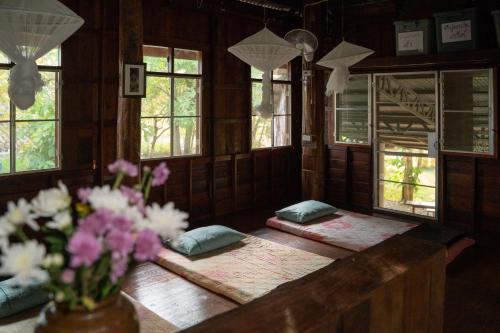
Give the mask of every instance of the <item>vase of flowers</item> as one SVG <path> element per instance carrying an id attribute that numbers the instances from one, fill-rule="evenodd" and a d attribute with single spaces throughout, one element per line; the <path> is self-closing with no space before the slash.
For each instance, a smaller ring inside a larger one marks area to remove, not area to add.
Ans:
<path id="1" fill-rule="evenodd" d="M 138 177 L 138 167 L 124 160 L 119 160 L 108 166 L 109 171 L 117 175 L 114 184 L 91 188 L 78 189 L 78 200 L 74 205 L 65 185 L 60 181 L 58 187 L 40 191 L 30 203 L 24 199 L 8 203 L 7 211 L 0 219 L 0 244 L 2 251 L 0 258 L 0 274 L 13 276 L 20 285 L 42 280 L 52 300 L 41 312 L 37 325 L 36 332 L 138 332 L 139 326 L 134 307 L 120 292 L 125 276 L 135 263 L 153 260 L 162 247 L 161 239 L 173 241 L 187 228 L 187 214 L 175 209 L 172 203 L 161 206 L 157 204 L 146 205 L 151 187 L 162 186 L 168 178 L 169 170 L 164 162 L 153 169 L 144 168 L 141 182 L 133 187 L 122 185 L 125 177 Z M 29 238 L 25 232 L 29 228 L 34 229 L 37 238 Z M 18 242 L 10 242 L 17 237 Z"/>

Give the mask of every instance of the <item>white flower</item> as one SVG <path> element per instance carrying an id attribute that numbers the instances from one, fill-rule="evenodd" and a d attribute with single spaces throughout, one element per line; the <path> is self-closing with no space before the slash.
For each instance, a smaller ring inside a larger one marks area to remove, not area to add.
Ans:
<path id="1" fill-rule="evenodd" d="M 32 199 L 32 205 L 35 212 L 38 216 L 44 217 L 48 217 L 53 216 L 59 212 L 68 208 L 71 203 L 71 197 L 69 196 L 67 187 L 60 181 L 58 183 L 58 187 L 40 191 L 36 198 Z"/>
<path id="2" fill-rule="evenodd" d="M 146 207 L 146 215 L 147 219 L 140 229 L 149 228 L 156 232 L 163 238 L 174 241 L 183 233 L 184 229 L 188 227 L 188 222 L 185 220 L 188 218 L 188 214 L 174 208 L 174 204 L 171 201 L 162 207 L 155 203 L 151 206 Z"/>
<path id="3" fill-rule="evenodd" d="M 9 243 L 9 236 L 15 231 L 15 227 L 10 223 L 3 217 L 1 218 L 0 219 L 0 250 L 4 250 L 8 247 Z"/>
<path id="4" fill-rule="evenodd" d="M 1 265 L 0 270 L 0 274 L 7 275 L 14 275 L 18 284 L 23 285 L 31 283 L 33 280 L 44 281 L 48 278 L 47 272 L 40 268 L 44 259 L 46 251 L 44 246 L 33 240 L 22 243 L 14 244 L 5 249 L 0 259 Z"/>
<path id="5" fill-rule="evenodd" d="M 64 263 L 64 258 L 61 254 L 57 253 L 55 254 L 50 254 L 48 255 L 43 259 L 42 266 L 46 268 L 53 267 L 59 267 L 63 265 Z"/>
<path id="6" fill-rule="evenodd" d="M 70 213 L 68 211 L 65 211 L 58 213 L 54 216 L 52 221 L 50 221 L 45 225 L 49 228 L 58 230 L 62 230 L 69 226 L 72 222 L 72 218 Z"/>
<path id="7" fill-rule="evenodd" d="M 38 224 L 34 220 L 34 216 L 31 212 L 32 207 L 29 204 L 24 198 L 18 200 L 17 204 L 11 201 L 7 203 L 7 211 L 3 217 L 3 222 L 9 223 L 15 227 L 20 227 L 27 223 L 33 230 L 38 230 L 39 228 Z"/>
<path id="8" fill-rule="evenodd" d="M 101 187 L 95 187 L 92 191 L 88 198 L 88 201 L 95 210 L 101 209 L 107 209 L 117 213 L 120 213 L 128 207 L 128 198 L 123 195 L 119 190 L 114 190 L 110 189 L 109 185 Z"/>

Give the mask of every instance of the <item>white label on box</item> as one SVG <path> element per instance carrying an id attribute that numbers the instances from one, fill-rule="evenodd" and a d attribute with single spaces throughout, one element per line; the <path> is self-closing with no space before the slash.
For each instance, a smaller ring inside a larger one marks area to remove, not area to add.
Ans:
<path id="1" fill-rule="evenodd" d="M 471 20 L 466 20 L 464 21 L 459 21 L 455 22 L 445 23 L 441 25 L 442 41 L 444 43 L 448 43 L 465 41 L 469 41 L 472 39 L 472 35 Z"/>
<path id="2" fill-rule="evenodd" d="M 424 44 L 424 35 L 423 31 L 413 31 L 411 32 L 404 32 L 398 34 L 398 51 L 416 51 L 423 52 Z"/>

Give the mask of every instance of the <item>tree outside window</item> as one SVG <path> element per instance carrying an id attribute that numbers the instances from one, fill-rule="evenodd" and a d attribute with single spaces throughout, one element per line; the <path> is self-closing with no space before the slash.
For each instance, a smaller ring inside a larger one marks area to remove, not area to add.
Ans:
<path id="1" fill-rule="evenodd" d="M 54 169 L 60 166 L 60 90 L 61 83 L 60 48 L 56 48 L 37 61 L 44 85 L 41 91 L 37 93 L 34 105 L 26 110 L 17 109 L 8 96 L 8 83 L 9 73 L 14 64 L 4 55 L 0 53 L 0 175 L 4 175 L 32 171 Z"/>
<path id="2" fill-rule="evenodd" d="M 290 66 L 287 64 L 273 71 L 272 79 L 273 95 L 273 115 L 267 118 L 260 116 L 257 110 L 262 100 L 262 72 L 253 67 L 251 69 L 252 93 L 252 149 L 286 146 L 291 145 L 291 83 Z"/>
<path id="3" fill-rule="evenodd" d="M 141 159 L 148 159 L 201 154 L 201 111 L 202 55 L 200 51 L 154 46 L 143 46 L 144 61 L 147 65 L 147 76 L 146 83 L 147 89 L 146 98 L 142 101 L 141 122 Z"/>

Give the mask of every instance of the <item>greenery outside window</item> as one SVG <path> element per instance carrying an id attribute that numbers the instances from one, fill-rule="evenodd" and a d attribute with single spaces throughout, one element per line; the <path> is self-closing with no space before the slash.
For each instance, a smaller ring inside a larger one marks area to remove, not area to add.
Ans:
<path id="1" fill-rule="evenodd" d="M 10 70 L 14 65 L 4 54 L 0 53 L 0 175 L 7 175 L 17 173 L 60 168 L 60 101 L 61 81 L 60 48 L 56 48 L 37 61 L 40 73 L 45 84 L 41 91 L 37 93 L 34 105 L 26 110 L 17 109 L 8 96 L 8 82 Z"/>
<path id="2" fill-rule="evenodd" d="M 201 113 L 202 55 L 201 51 L 155 46 L 143 46 L 144 61 L 147 65 L 146 98 L 142 100 L 141 121 L 141 159 L 148 159 L 201 154 Z"/>
<path id="3" fill-rule="evenodd" d="M 251 68 L 252 94 L 252 149 L 286 146 L 291 145 L 291 86 L 291 76 L 289 63 L 275 70 L 272 75 L 273 97 L 273 113 L 272 117 L 266 118 L 259 115 L 256 108 L 261 104 L 262 98 L 262 72 L 253 67 Z"/>
<path id="4" fill-rule="evenodd" d="M 370 75 L 366 74 L 360 75 L 351 75 L 345 91 L 341 94 L 335 94 L 335 131 L 334 135 L 336 143 L 355 144 L 361 144 L 365 145 L 370 144 L 370 90 Z"/>

